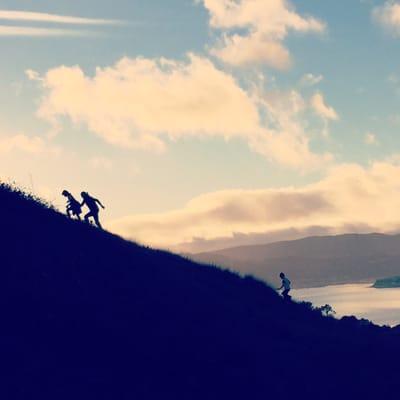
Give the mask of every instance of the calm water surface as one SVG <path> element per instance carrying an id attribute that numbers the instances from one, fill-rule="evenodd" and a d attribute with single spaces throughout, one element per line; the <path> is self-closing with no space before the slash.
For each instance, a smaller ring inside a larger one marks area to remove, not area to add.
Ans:
<path id="1" fill-rule="evenodd" d="M 353 315 L 360 318 L 365 318 L 379 325 L 388 325 L 392 326 L 400 324 L 400 289 L 377 289 L 371 288 L 371 284 L 353 284 L 347 285 L 330 286 L 321 288 L 301 289 L 291 291 L 294 299 L 305 301 L 311 301 L 314 305 L 319 306 L 329 304 L 333 307 L 339 317 L 346 315 Z"/>

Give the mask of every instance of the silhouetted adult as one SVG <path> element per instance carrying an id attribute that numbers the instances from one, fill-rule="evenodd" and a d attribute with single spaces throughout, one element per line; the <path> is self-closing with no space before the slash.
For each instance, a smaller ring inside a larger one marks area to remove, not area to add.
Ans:
<path id="1" fill-rule="evenodd" d="M 289 293 L 291 289 L 291 283 L 289 279 L 287 278 L 283 272 L 281 272 L 280 275 L 279 275 L 282 281 L 282 283 L 281 287 L 276 290 L 282 290 L 283 288 L 282 295 L 285 300 L 291 300 L 291 295 L 290 297 Z"/>
<path id="2" fill-rule="evenodd" d="M 101 229 L 102 229 L 102 227 L 99 220 L 99 209 L 98 205 L 100 205 L 103 209 L 105 208 L 101 202 L 97 199 L 91 196 L 86 192 L 82 192 L 81 195 L 83 200 L 81 204 L 81 206 L 82 206 L 86 205 L 89 209 L 89 213 L 88 213 L 84 216 L 85 222 L 89 222 L 91 216 L 94 220 L 96 225 Z"/>
<path id="3" fill-rule="evenodd" d="M 63 196 L 67 198 L 67 202 L 66 211 L 67 215 L 71 218 L 75 217 L 79 220 L 81 220 L 81 216 L 80 216 L 82 212 L 81 205 L 73 196 L 71 193 L 66 190 L 65 189 L 62 193 Z"/>

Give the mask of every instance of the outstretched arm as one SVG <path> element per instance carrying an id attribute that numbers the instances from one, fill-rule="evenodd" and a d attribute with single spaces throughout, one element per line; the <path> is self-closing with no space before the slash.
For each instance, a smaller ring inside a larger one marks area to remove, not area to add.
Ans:
<path id="1" fill-rule="evenodd" d="M 103 204 L 102 204 L 100 200 L 96 199 L 95 200 L 104 210 L 105 208 Z"/>

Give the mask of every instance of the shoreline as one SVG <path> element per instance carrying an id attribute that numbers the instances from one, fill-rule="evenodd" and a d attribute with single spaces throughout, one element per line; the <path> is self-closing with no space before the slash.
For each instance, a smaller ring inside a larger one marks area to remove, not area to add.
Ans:
<path id="1" fill-rule="evenodd" d="M 292 287 L 292 290 L 315 289 L 329 287 L 339 286 L 350 285 L 359 285 L 363 284 L 367 285 L 371 285 L 372 288 L 375 283 L 375 281 L 367 280 L 369 281 L 346 282 L 338 283 L 319 284 L 321 285 L 316 284 L 311 286 L 304 286 Z"/>

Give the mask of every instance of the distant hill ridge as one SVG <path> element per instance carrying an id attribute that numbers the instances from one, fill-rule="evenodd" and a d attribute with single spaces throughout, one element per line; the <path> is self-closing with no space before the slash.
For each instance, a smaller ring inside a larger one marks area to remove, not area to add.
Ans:
<path id="1" fill-rule="evenodd" d="M 225 266 L 246 274 L 252 274 L 271 282 L 275 282 L 280 270 L 286 271 L 298 287 L 309 287 L 343 283 L 372 282 L 377 279 L 400 274 L 400 235 L 387 235 L 374 233 L 372 234 L 349 234 L 334 236 L 311 237 L 297 240 L 272 243 L 264 245 L 255 245 L 230 248 L 217 251 L 195 254 L 191 256 L 194 260 Z"/>
<path id="2" fill-rule="evenodd" d="M 381 328 L 352 318 L 338 320 L 323 317 L 305 305 L 285 302 L 268 286 L 249 277 L 245 278 L 219 269 L 200 265 L 176 255 L 143 247 L 87 225 L 69 220 L 64 216 L 20 192 L 1 186 L 0 191 L 1 248 L 0 271 L 0 365 L 1 373 L 0 398 L 7 400 L 90 400 L 163 399 L 184 400 L 230 400 L 282 398 L 312 399 L 357 398 L 392 396 L 398 393 L 398 361 L 400 357 L 400 329 Z"/>

